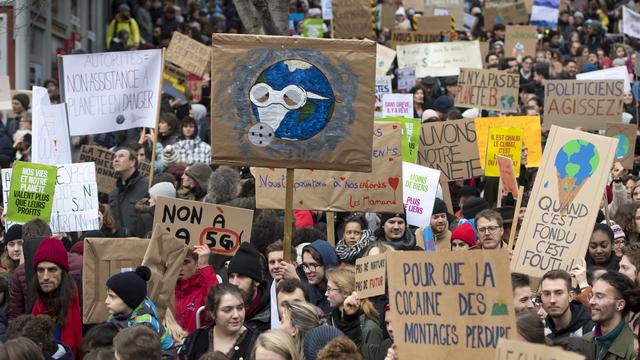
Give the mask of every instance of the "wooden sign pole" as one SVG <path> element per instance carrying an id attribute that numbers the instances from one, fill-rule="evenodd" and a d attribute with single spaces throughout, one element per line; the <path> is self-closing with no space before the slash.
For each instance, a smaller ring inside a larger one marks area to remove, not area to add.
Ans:
<path id="1" fill-rule="evenodd" d="M 284 231 L 284 261 L 290 263 L 295 259 L 291 259 L 291 242 L 293 222 L 293 191 L 294 173 L 294 169 L 290 168 L 286 168 L 286 181 L 285 208 Z"/>
<path id="2" fill-rule="evenodd" d="M 503 194 L 502 196 L 503 188 L 502 179 L 499 178 L 498 194 L 497 197 L 496 208 L 500 208 L 502 204 Z"/>
<path id="3" fill-rule="evenodd" d="M 516 204 L 514 212 L 514 218 L 511 225 L 511 229 L 508 246 L 509 251 L 513 250 L 513 247 L 516 233 L 520 210 L 522 202 L 524 187 L 519 185 L 518 191 L 518 195 Z"/>
<path id="4" fill-rule="evenodd" d="M 607 194 L 606 189 L 603 195 L 603 197 L 604 209 L 603 209 L 607 225 L 610 225 L 610 217 L 608 207 Z"/>
<path id="5" fill-rule="evenodd" d="M 327 240 L 334 248 L 336 244 L 335 237 L 335 225 L 334 212 L 332 211 L 327 211 L 325 212 L 327 223 Z"/>

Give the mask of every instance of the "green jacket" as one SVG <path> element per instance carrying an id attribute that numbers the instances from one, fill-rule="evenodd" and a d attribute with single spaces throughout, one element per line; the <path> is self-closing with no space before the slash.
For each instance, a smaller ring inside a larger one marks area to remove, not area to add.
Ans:
<path id="1" fill-rule="evenodd" d="M 613 342 L 610 347 L 604 355 L 605 356 L 598 357 L 598 345 L 594 337 L 594 332 L 590 332 L 582 337 L 591 342 L 594 347 L 596 354 L 596 360 L 635 360 L 634 351 L 634 335 L 631 329 L 625 324 L 623 329 Z"/>

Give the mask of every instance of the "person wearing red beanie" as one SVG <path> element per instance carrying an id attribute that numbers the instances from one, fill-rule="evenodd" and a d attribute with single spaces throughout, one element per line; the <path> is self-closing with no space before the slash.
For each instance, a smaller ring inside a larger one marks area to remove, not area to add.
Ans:
<path id="1" fill-rule="evenodd" d="M 451 251 L 461 251 L 473 249 L 477 246 L 475 233 L 471 223 L 464 223 L 455 229 L 451 236 Z"/>
<path id="2" fill-rule="evenodd" d="M 49 237 L 42 240 L 35 253 L 33 265 L 37 275 L 36 281 L 37 295 L 32 311 L 33 316 L 42 314 L 51 316 L 55 322 L 55 328 L 54 332 L 55 340 L 69 347 L 72 351 L 76 359 L 79 358 L 79 346 L 82 340 L 82 321 L 79 302 L 78 293 L 75 283 L 69 274 L 69 267 L 68 256 L 64 246 L 58 238 Z"/>

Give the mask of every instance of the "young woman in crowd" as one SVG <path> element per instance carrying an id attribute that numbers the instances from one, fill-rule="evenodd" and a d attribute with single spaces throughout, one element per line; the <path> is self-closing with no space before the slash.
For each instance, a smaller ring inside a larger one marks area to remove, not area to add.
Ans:
<path id="1" fill-rule="evenodd" d="M 294 340 L 298 353 L 302 354 L 304 351 L 304 343 L 307 332 L 321 324 L 321 319 L 316 308 L 311 304 L 303 302 L 286 302 L 283 307 L 280 329 L 290 335 Z"/>
<path id="2" fill-rule="evenodd" d="M 362 256 L 363 251 L 366 249 L 370 242 L 370 233 L 368 229 L 368 221 L 361 215 L 355 214 L 345 220 L 343 224 L 342 237 L 336 246 L 336 252 L 340 261 L 351 265 L 355 264 L 356 259 Z"/>
<path id="3" fill-rule="evenodd" d="M 22 225 L 16 224 L 10 227 L 7 231 L 4 238 L 5 248 L 0 258 L 0 266 L 4 269 L 11 273 L 19 266 L 22 253 L 23 242 L 22 235 Z"/>
<path id="4" fill-rule="evenodd" d="M 270 330 L 263 333 L 257 338 L 251 355 L 251 359 L 258 360 L 303 360 L 301 354 L 296 347 L 296 345 L 292 337 L 282 330 Z"/>
<path id="5" fill-rule="evenodd" d="M 181 129 L 182 133 L 179 141 L 176 142 L 174 147 L 178 155 L 178 162 L 183 164 L 190 165 L 194 163 L 202 163 L 209 164 L 211 157 L 211 149 L 210 145 L 201 140 L 198 135 L 198 130 L 196 120 L 190 116 L 186 116 L 181 123 Z"/>
<path id="6" fill-rule="evenodd" d="M 595 225 L 589 243 L 588 252 L 586 258 L 587 269 L 595 265 L 604 267 L 612 271 L 618 271 L 619 261 L 613 250 L 614 233 L 608 225 L 599 223 Z"/>

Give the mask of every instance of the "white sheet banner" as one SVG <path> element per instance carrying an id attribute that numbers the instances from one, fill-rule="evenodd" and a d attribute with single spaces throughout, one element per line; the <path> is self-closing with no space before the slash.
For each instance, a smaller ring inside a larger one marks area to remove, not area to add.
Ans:
<path id="1" fill-rule="evenodd" d="M 54 165 L 72 163 L 72 157 L 69 136 L 66 107 L 64 103 L 51 105 L 48 93 L 46 88 L 34 86 L 32 89 L 32 132 L 33 136 L 32 149 L 32 161 L 39 164 Z"/>
<path id="2" fill-rule="evenodd" d="M 68 109 L 70 136 L 95 134 L 140 127 L 155 127 L 159 93 L 161 80 L 162 56 L 161 49 L 100 53 L 62 56 L 63 76 L 62 84 L 64 97 Z"/>

